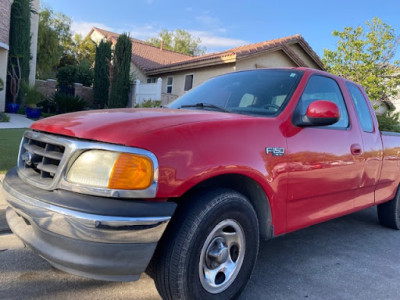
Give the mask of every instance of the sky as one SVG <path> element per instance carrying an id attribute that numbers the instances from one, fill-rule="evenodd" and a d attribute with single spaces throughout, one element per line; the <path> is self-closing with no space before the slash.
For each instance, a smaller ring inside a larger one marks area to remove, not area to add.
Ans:
<path id="1" fill-rule="evenodd" d="M 255 43 L 297 34 L 301 34 L 314 50 L 322 58 L 324 48 L 335 50 L 337 39 L 331 35 L 334 30 L 342 31 L 344 27 L 351 27 L 364 26 L 366 21 L 376 16 L 395 29 L 396 33 L 400 36 L 400 0 L 394 0 L 338 0 L 332 1 L 318 0 L 279 0 L 232 0 L 228 1 L 210 0 L 183 1 L 179 0 L 78 0 L 41 0 L 42 4 L 52 9 L 56 12 L 61 12 L 68 16 L 72 19 L 72 30 L 85 36 L 93 26 L 119 33 L 126 32 L 130 33 L 131 37 L 142 40 L 157 36 L 161 29 L 173 30 L 178 29 L 183 29 L 200 38 L 208 53 L 224 50 L 246 44 Z M 396 58 L 400 58 L 400 50 L 396 53 Z"/>

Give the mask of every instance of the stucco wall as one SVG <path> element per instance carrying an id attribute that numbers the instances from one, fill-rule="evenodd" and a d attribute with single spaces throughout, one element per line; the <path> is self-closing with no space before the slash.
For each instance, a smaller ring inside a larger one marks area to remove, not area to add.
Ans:
<path id="1" fill-rule="evenodd" d="M 293 44 L 289 46 L 308 66 L 308 67 L 320 70 L 321 69 L 310 57 L 298 44 Z"/>
<path id="2" fill-rule="evenodd" d="M 193 74 L 193 88 L 199 85 L 210 78 L 219 75 L 224 74 L 235 71 L 235 67 L 234 63 L 231 63 L 223 65 L 217 66 L 204 68 L 200 69 L 183 71 L 171 74 L 165 74 L 161 76 L 162 80 L 162 93 L 166 93 L 167 87 L 167 77 L 173 77 L 172 91 L 171 94 L 180 96 L 184 94 L 184 84 L 186 75 Z"/>
<path id="3" fill-rule="evenodd" d="M 264 54 L 261 54 L 257 56 L 252 56 L 246 59 L 242 59 L 236 62 L 236 68 L 238 71 L 242 70 L 255 69 L 256 67 L 260 68 L 283 67 L 296 67 L 297 65 L 285 54 L 281 51 L 277 51 L 268 53 Z"/>
<path id="4" fill-rule="evenodd" d="M 94 30 L 91 34 L 90 37 L 91 40 L 97 44 L 99 44 L 102 39 L 103 41 L 104 37 L 104 36 L 98 32 Z"/>
<path id="5" fill-rule="evenodd" d="M 135 82 L 135 80 L 140 80 L 142 84 L 143 83 L 147 83 L 147 78 L 142 71 L 138 68 L 132 63 L 131 62 L 130 72 L 131 76 Z"/>

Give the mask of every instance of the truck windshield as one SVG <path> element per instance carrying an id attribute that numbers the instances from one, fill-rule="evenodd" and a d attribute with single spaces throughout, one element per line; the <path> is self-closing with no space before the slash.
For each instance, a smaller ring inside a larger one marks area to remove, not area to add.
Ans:
<path id="1" fill-rule="evenodd" d="M 297 70 L 283 69 L 264 69 L 262 70 L 255 70 L 226 74 L 211 79 L 184 95 L 168 105 L 169 108 L 186 109 L 194 109 L 209 110 L 261 116 L 274 116 L 280 113 L 288 101 L 298 84 L 304 72 Z"/>

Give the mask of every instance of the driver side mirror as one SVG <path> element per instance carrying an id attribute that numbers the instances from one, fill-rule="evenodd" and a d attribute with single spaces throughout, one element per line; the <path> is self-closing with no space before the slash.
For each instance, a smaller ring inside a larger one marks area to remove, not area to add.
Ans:
<path id="1" fill-rule="evenodd" d="M 340 116 L 340 112 L 338 106 L 334 103 L 330 101 L 324 100 L 317 100 L 309 104 L 306 111 L 305 115 L 301 115 L 300 113 L 296 113 L 294 120 L 295 125 L 300 127 L 317 126 L 324 126 L 331 125 L 339 121 Z"/>

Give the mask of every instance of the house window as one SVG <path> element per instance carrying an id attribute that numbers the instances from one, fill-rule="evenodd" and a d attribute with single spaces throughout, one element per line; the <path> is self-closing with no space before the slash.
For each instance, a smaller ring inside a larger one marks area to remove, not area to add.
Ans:
<path id="1" fill-rule="evenodd" d="M 184 91 L 190 91 L 188 90 L 192 89 L 193 83 L 193 74 L 189 75 L 186 75 L 185 78 Z"/>
<path id="2" fill-rule="evenodd" d="M 157 81 L 158 80 L 154 77 L 150 78 L 147 78 L 147 82 L 148 84 L 152 83 L 156 83 Z"/>
<path id="3" fill-rule="evenodd" d="M 167 83 L 166 88 L 167 86 L 167 90 L 166 92 L 170 94 L 172 93 L 172 87 L 173 81 L 173 77 L 168 77 L 167 79 Z"/>

